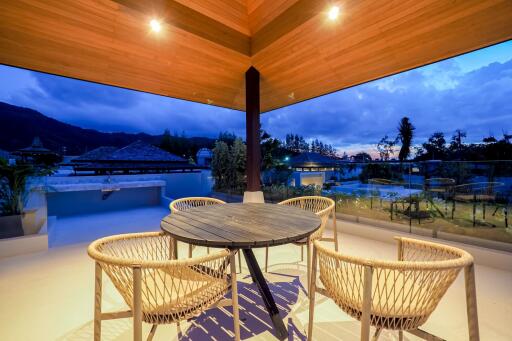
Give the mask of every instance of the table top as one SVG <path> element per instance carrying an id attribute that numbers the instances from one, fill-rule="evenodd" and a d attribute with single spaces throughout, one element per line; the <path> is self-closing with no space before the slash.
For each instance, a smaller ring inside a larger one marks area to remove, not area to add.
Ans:
<path id="1" fill-rule="evenodd" d="M 228 204 L 204 206 L 168 215 L 161 222 L 161 229 L 180 241 L 195 245 L 215 247 L 236 248 L 248 248 L 281 245 L 297 241 L 307 237 L 318 229 L 321 224 L 320 218 L 313 213 L 296 207 L 272 204 L 238 204 Z"/>

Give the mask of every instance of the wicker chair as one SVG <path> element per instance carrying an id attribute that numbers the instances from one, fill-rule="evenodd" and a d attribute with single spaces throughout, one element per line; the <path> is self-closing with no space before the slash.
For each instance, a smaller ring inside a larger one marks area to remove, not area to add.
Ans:
<path id="1" fill-rule="evenodd" d="M 215 198 L 205 197 L 185 197 L 187 198 L 178 199 L 171 202 L 169 206 L 171 213 L 175 213 L 179 211 L 183 212 L 193 208 L 213 205 L 226 204 L 226 202 Z M 194 248 L 194 245 L 189 244 L 189 257 L 192 257 L 192 253 Z M 209 253 L 209 248 L 207 248 L 207 252 Z"/>
<path id="2" fill-rule="evenodd" d="M 172 213 L 179 211 L 185 211 L 197 207 L 205 206 L 222 204 L 226 204 L 226 202 L 215 198 L 205 197 L 188 197 L 186 198 L 178 199 L 171 202 L 169 206 Z"/>
<path id="3" fill-rule="evenodd" d="M 304 256 L 303 247 L 306 246 L 307 252 L 307 282 L 309 286 L 309 280 L 311 265 L 311 257 L 310 255 L 311 245 L 313 241 L 322 239 L 323 231 L 327 223 L 329 217 L 334 211 L 334 201 L 330 198 L 318 196 L 306 196 L 293 198 L 281 202 L 277 205 L 285 205 L 298 207 L 305 210 L 313 212 L 321 218 L 321 227 L 307 238 L 294 243 L 296 245 L 301 246 L 301 261 L 303 261 Z M 267 246 L 265 257 L 265 271 L 268 272 L 268 257 L 269 249 Z M 336 246 L 337 244 L 337 235 L 334 239 Z"/>
<path id="4" fill-rule="evenodd" d="M 403 330 L 427 340 L 442 340 L 418 328 L 425 323 L 461 270 L 465 267 L 467 305 L 470 340 L 479 340 L 473 260 L 472 256 L 463 250 L 441 244 L 406 238 L 396 238 L 398 242 L 398 261 L 371 260 L 350 256 L 335 252 L 323 246 L 318 242 L 314 242 L 312 276 L 310 286 L 311 292 L 319 292 L 332 298 L 342 310 L 361 322 L 361 333 L 360 340 L 370 340 L 370 326 L 377 328 L 372 340 L 377 340 L 382 329 L 399 330 L 399 339 L 403 341 Z M 315 295 L 309 295 L 310 300 L 308 340 L 312 340 Z M 319 264 L 320 279 L 325 288 L 316 288 L 317 260 Z"/>
<path id="5" fill-rule="evenodd" d="M 169 206 L 172 214 L 179 211 L 183 212 L 193 208 L 198 207 L 214 205 L 226 204 L 226 202 L 215 198 L 207 197 L 185 197 L 187 198 L 178 199 L 171 202 Z M 188 253 L 189 251 L 189 258 L 192 257 L 193 250 L 195 246 L 189 243 Z M 238 256 L 239 272 L 242 271 L 241 267 L 242 265 L 240 252 L 237 252 Z M 207 247 L 207 253 L 210 253 L 209 247 Z"/>
<path id="6" fill-rule="evenodd" d="M 147 340 L 152 340 L 158 324 L 177 323 L 198 315 L 213 306 L 233 305 L 234 333 L 238 341 L 240 336 L 234 253 L 227 250 L 222 250 L 203 257 L 183 259 L 173 259 L 176 255 L 176 243 L 171 237 L 161 232 L 150 232 L 119 235 L 107 237 L 97 240 L 88 247 L 88 255 L 96 261 L 95 281 L 94 340 L 101 340 L 101 320 L 133 317 L 133 340 L 142 341 L 142 321 L 153 325 Z M 101 312 L 102 296 L 102 270 L 106 273 L 128 306 L 130 310 L 105 313 Z M 222 299 L 231 287 L 233 299 L 229 300 Z M 226 272 L 229 265 L 230 275 Z"/>
<path id="7" fill-rule="evenodd" d="M 381 209 L 382 207 L 383 198 L 380 192 L 381 188 L 386 188 L 386 186 L 395 186 L 399 184 L 397 182 L 388 179 L 380 178 L 372 178 L 368 180 L 369 187 L 370 209 L 373 209 L 373 203 L 374 199 L 378 199 L 380 204 Z"/>
<path id="8" fill-rule="evenodd" d="M 456 202 L 468 203 L 472 203 L 472 222 L 473 226 L 476 226 L 476 207 L 478 203 L 482 204 L 483 221 L 486 217 L 486 205 L 494 203 L 496 199 L 497 193 L 496 189 L 504 186 L 504 183 L 500 182 L 477 182 L 475 183 L 471 183 L 454 186 L 452 188 L 452 209 L 451 218 L 454 219 L 454 215 L 456 204 Z"/>

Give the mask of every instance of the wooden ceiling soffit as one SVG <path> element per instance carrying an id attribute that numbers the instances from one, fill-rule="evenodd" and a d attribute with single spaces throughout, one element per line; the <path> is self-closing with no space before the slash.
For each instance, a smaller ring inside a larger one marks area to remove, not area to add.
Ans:
<path id="1" fill-rule="evenodd" d="M 326 1 L 299 0 L 282 13 L 267 24 L 254 34 L 251 40 L 251 56 L 256 54 L 287 34 L 319 14 L 325 11 L 326 7 Z"/>
<path id="2" fill-rule="evenodd" d="M 151 2 L 152 7 L 151 10 L 158 14 L 165 24 L 171 25 L 175 27 L 232 50 L 247 56 L 251 56 L 251 41 L 250 37 L 203 14 L 173 0 L 168 0 L 164 1 L 155 1 Z M 115 2 L 129 9 L 146 14 L 150 17 L 151 13 L 148 12 L 148 2 L 137 0 L 112 0 Z"/>

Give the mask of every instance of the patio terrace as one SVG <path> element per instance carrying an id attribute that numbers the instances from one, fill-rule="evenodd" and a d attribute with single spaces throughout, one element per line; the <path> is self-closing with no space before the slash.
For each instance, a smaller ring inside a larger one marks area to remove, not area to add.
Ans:
<path id="1" fill-rule="evenodd" d="M 94 263 L 86 254 L 87 243 L 52 248 L 45 252 L 8 258 L 0 261 L 0 319 L 2 323 L 1 335 L 3 340 L 92 340 L 93 325 Z M 286 245 L 273 248 L 269 272 L 265 275 L 276 298 L 280 311 L 290 330 L 290 339 L 304 340 L 308 321 L 308 301 L 303 289 L 305 285 L 305 263 L 300 263 L 300 251 L 296 246 Z M 477 295 L 481 340 L 510 340 L 512 336 L 509 326 L 509 317 L 512 312 L 512 296 L 510 292 L 512 272 L 477 264 L 476 270 Z M 459 276 L 423 329 L 449 340 L 464 340 L 468 339 L 463 275 Z M 189 322 L 181 323 L 179 335 L 175 324 L 159 327 L 154 340 L 200 340 L 211 339 L 224 340 L 231 336 L 232 326 L 229 308 L 218 308 L 206 312 Z M 239 282 L 242 340 L 273 340 L 272 327 L 243 261 L 243 267 Z M 315 322 L 315 339 L 326 339 L 358 340 L 360 324 L 341 311 L 331 300 L 317 294 Z M 341 232 L 339 236 L 343 252 L 361 256 L 392 259 L 396 256 L 395 246 L 390 237 L 388 243 Z M 130 340 L 132 336 L 131 318 L 103 322 L 103 340 Z M 124 303 L 108 279 L 104 278 L 104 307 L 106 311 L 124 308 Z M 112 223 L 117 217 L 120 224 L 129 216 L 134 217 L 138 215 L 123 212 L 105 214 L 103 223 L 115 229 Z M 339 229 L 353 231 L 366 226 L 339 220 Z M 140 215 L 138 222 L 146 222 L 146 230 L 158 230 L 158 222 L 146 220 Z M 398 335 L 385 331 L 379 340 L 396 340 Z M 83 218 L 83 223 L 101 223 L 99 214 L 91 218 Z M 263 263 L 265 249 L 255 249 L 259 263 Z M 144 335 L 148 334 L 150 326 L 144 324 Z M 406 334 L 406 340 L 416 340 L 416 338 Z M 181 244 L 182 254 L 186 254 L 185 245 Z"/>
<path id="2" fill-rule="evenodd" d="M 18 67 L 244 111 L 246 115 L 247 173 L 247 201 L 263 201 L 260 179 L 260 113 L 268 111 L 512 39 L 512 3 L 506 0 L 486 1 L 464 1 L 426 0 L 411 2 L 346 1 L 339 6 L 340 17 L 330 18 L 325 15 L 336 2 L 317 0 L 306 1 L 266 0 L 231 1 L 188 1 L 178 0 L 156 1 L 113 0 L 89 1 L 24 0 L 0 2 L 0 63 Z M 94 263 L 86 255 L 86 243 L 51 249 L 43 253 L 13 257 L 0 261 L 0 337 L 6 340 L 91 340 L 92 334 Z M 267 274 L 282 314 L 288 315 L 288 326 L 296 339 L 303 339 L 307 321 L 307 301 L 303 291 L 305 272 L 304 264 L 294 264 L 301 254 L 296 247 L 285 245 L 273 249 L 271 272 Z M 511 293 L 512 273 L 477 265 L 476 274 L 481 340 L 510 340 Z M 460 275 L 424 328 L 451 340 L 468 339 L 463 281 Z M 242 339 L 272 339 L 272 329 L 256 290 L 249 283 L 249 277 L 239 276 Z M 315 339 L 358 340 L 359 324 L 346 316 L 330 300 L 318 298 L 315 322 Z M 218 308 L 181 325 L 181 339 L 202 340 L 210 337 L 221 341 L 231 336 L 230 309 Z M 348 253 L 394 259 L 397 252 L 393 245 L 341 233 L 341 249 Z M 131 340 L 131 322 L 127 319 L 104 322 L 103 339 Z M 123 302 L 105 278 L 103 303 L 105 310 L 118 308 Z M 176 325 L 158 328 L 156 339 L 177 339 Z M 397 336 L 385 332 L 381 339 L 394 340 Z M 158 30 L 150 30 L 149 23 L 158 20 Z M 261 263 L 263 250 L 256 250 Z M 102 223 L 96 220 L 91 226 Z"/>

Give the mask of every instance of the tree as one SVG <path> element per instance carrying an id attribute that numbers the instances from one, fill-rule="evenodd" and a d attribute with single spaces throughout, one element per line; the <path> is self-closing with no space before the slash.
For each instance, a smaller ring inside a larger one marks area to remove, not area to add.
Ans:
<path id="1" fill-rule="evenodd" d="M 403 117 L 400 121 L 398 128 L 398 137 L 402 144 L 398 157 L 401 163 L 402 162 L 407 159 L 410 154 L 410 150 L 414 133 L 415 128 L 410 121 L 408 117 Z"/>
<path id="2" fill-rule="evenodd" d="M 246 155 L 246 146 L 240 138 L 235 138 L 231 147 L 225 142 L 220 140 L 216 141 L 211 164 L 212 170 L 212 175 L 215 180 L 215 189 L 220 190 L 230 190 L 243 191 L 245 187 Z"/>
<path id="3" fill-rule="evenodd" d="M 482 141 L 483 142 L 486 144 L 495 143 L 497 142 L 497 140 L 494 136 L 490 136 L 488 137 L 484 137 Z"/>
<path id="4" fill-rule="evenodd" d="M 246 146 L 240 138 L 236 138 L 232 145 L 230 149 L 230 180 L 229 187 L 232 189 L 243 191 L 245 187 L 246 158 L 247 157 Z"/>
<path id="5" fill-rule="evenodd" d="M 351 155 L 352 160 L 356 162 L 368 162 L 372 161 L 372 159 L 370 155 L 368 153 L 364 152 L 361 152 L 356 154 L 352 156 Z"/>
<path id="6" fill-rule="evenodd" d="M 216 141 L 213 151 L 212 161 L 211 165 L 212 171 L 212 175 L 215 180 L 215 189 L 224 189 L 228 187 L 229 182 L 230 164 L 231 164 L 229 148 L 227 144 L 223 141 Z"/>
<path id="7" fill-rule="evenodd" d="M 230 133 L 226 131 L 227 132 L 220 132 L 219 134 L 218 141 L 222 141 L 226 143 L 228 146 L 232 146 L 237 137 L 236 136 L 234 133 Z"/>
<path id="8" fill-rule="evenodd" d="M 438 159 L 442 160 L 446 158 L 447 152 L 446 145 L 446 141 L 442 132 L 434 132 L 429 138 L 427 142 L 422 145 L 424 152 L 420 157 L 420 159 L 426 160 L 430 159 L 435 160 L 433 159 Z"/>
<path id="9" fill-rule="evenodd" d="M 272 138 L 270 134 L 263 130 L 260 130 L 260 145 L 262 157 L 261 166 L 261 170 L 267 170 L 272 168 L 278 163 L 274 160 L 279 158 L 280 154 L 279 150 L 281 146 L 281 141 L 278 139 Z"/>
<path id="10" fill-rule="evenodd" d="M 387 161 L 390 159 L 391 155 L 394 155 L 394 147 L 397 142 L 396 138 L 395 140 L 390 140 L 388 136 L 389 135 L 385 135 L 379 142 L 377 145 L 377 150 L 379 153 L 381 161 Z"/>
<path id="11" fill-rule="evenodd" d="M 460 160 L 463 158 L 462 154 L 464 150 L 465 146 L 462 139 L 466 138 L 466 132 L 463 131 L 459 129 L 457 129 L 452 137 L 451 142 L 449 148 L 450 151 L 456 155 L 456 159 Z"/>
<path id="12" fill-rule="evenodd" d="M 166 150 L 166 151 L 170 151 L 172 146 L 172 140 L 171 135 L 169 129 L 165 129 L 160 142 L 160 148 Z"/>

